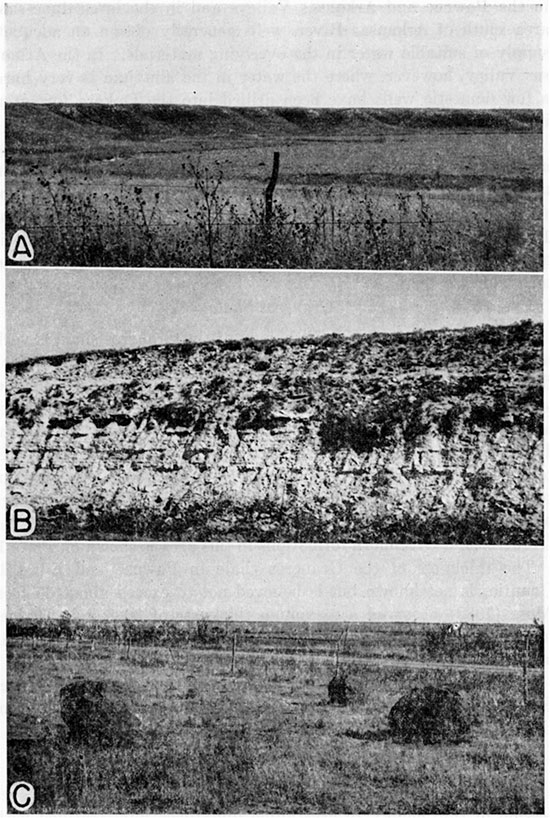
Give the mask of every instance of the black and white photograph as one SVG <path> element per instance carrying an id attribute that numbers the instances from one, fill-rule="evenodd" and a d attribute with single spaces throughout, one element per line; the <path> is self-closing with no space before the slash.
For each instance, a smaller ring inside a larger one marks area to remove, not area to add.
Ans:
<path id="1" fill-rule="evenodd" d="M 294 271 L 46 270 L 7 270 L 7 500 L 11 508 L 28 505 L 36 512 L 36 539 L 429 543 L 542 544 L 543 478 L 542 275 Z"/>
<path id="2" fill-rule="evenodd" d="M 34 782 L 36 813 L 92 814 L 543 814 L 543 636 L 542 549 L 431 546 L 98 544 L 20 542 L 8 544 L 7 643 L 8 760 L 10 781 Z"/>
<path id="3" fill-rule="evenodd" d="M 542 4 L 202 3 L 167 4 L 145 3 L 8 4 L 6 11 L 6 247 L 8 264 L 105 267 L 386 269 L 542 272 L 543 255 L 542 176 Z"/>
<path id="4" fill-rule="evenodd" d="M 102 815 L 543 815 L 545 810 L 545 527 L 544 342 L 548 200 L 544 193 L 543 121 L 548 115 L 548 10 L 532 0 L 402 0 L 131 0 L 11 1 L 3 7 L 4 131 L 3 149 L 4 263 L 1 315 L 4 407 L 0 435 L 5 513 L 0 560 L 5 567 L 0 596 L 6 622 L 0 642 L 3 804 L 9 814 Z"/>

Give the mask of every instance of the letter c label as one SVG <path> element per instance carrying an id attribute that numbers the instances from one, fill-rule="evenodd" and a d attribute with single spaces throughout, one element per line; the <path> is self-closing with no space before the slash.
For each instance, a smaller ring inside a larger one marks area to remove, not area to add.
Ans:
<path id="1" fill-rule="evenodd" d="M 9 790 L 9 799 L 11 804 L 14 809 L 20 812 L 25 812 L 31 808 L 35 800 L 35 794 L 34 787 L 29 783 L 20 781 L 12 784 Z"/>

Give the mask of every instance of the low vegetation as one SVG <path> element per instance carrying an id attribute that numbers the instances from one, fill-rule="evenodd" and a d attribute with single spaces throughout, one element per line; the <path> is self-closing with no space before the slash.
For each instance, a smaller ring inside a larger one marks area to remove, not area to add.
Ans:
<path id="1" fill-rule="evenodd" d="M 541 260 L 525 247 L 528 216 L 520 206 L 499 208 L 479 218 L 476 214 L 455 218 L 430 202 L 427 191 L 405 192 L 387 196 L 381 205 L 373 189 L 348 186 L 345 197 L 338 202 L 321 189 L 309 196 L 303 189 L 304 204 L 300 211 L 279 201 L 268 220 L 263 201 L 247 197 L 243 203 L 223 189 L 221 167 L 213 177 L 208 169 L 194 167 L 196 196 L 186 206 L 177 220 L 166 221 L 161 214 L 165 204 L 159 191 L 148 196 L 139 185 L 113 193 L 86 192 L 59 173 L 49 177 L 37 176 L 45 194 L 37 194 L 29 205 L 26 193 L 14 193 L 7 202 L 7 238 L 20 228 L 26 229 L 38 251 L 34 263 L 67 266 L 196 267 L 235 268 L 401 269 L 540 270 Z"/>
<path id="2" fill-rule="evenodd" d="M 391 543 L 499 545 L 542 545 L 542 535 L 538 528 L 523 524 L 500 523 L 491 515 L 477 513 L 456 515 L 443 513 L 415 515 L 405 514 L 366 518 L 354 513 L 351 506 L 336 505 L 323 509 L 323 516 L 319 516 L 315 509 L 289 503 L 283 504 L 268 500 L 262 500 L 240 503 L 231 500 L 205 501 L 180 506 L 174 502 L 157 510 L 134 507 L 122 509 L 90 509 L 76 515 L 65 503 L 36 509 L 37 524 L 33 539 L 126 540 L 174 541 L 179 542 L 237 541 L 248 542 Z"/>
<path id="3" fill-rule="evenodd" d="M 541 673 L 532 674 L 528 704 L 523 702 L 521 674 L 514 669 L 495 672 L 475 666 L 470 669 L 367 665 L 346 658 L 346 672 L 355 693 L 346 708 L 328 705 L 327 685 L 333 674 L 333 660 L 314 655 L 238 654 L 235 672 L 231 674 L 229 654 L 165 647 L 117 647 L 97 643 L 94 651 L 62 642 L 24 642 L 8 639 L 8 780 L 33 780 L 37 795 L 37 809 L 45 813 L 207 813 L 530 814 L 543 812 L 543 689 Z M 131 746 L 98 747 L 77 745 L 68 741 L 60 717 L 59 690 L 76 675 L 122 685 L 132 693 L 140 728 Z M 403 744 L 391 739 L 388 728 L 389 710 L 408 689 L 427 684 L 449 686 L 464 693 L 474 722 L 470 735 L 459 743 Z"/>

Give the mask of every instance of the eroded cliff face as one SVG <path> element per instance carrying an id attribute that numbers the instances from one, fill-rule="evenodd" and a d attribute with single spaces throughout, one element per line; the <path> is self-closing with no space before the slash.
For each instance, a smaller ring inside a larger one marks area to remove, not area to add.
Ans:
<path id="1" fill-rule="evenodd" d="M 410 516 L 420 518 L 481 514 L 501 525 L 542 533 L 542 413 L 541 326 L 524 323 L 513 327 L 439 332 L 257 342 L 222 342 L 45 359 L 12 367 L 8 373 L 8 502 L 27 502 L 49 515 L 64 507 L 79 520 L 105 509 L 151 510 L 169 520 L 193 505 L 228 501 L 241 506 L 263 500 L 310 511 L 328 526 L 335 515 L 350 514 L 356 519 Z M 225 535 L 231 532 L 231 512 L 228 504 L 210 526 Z"/>

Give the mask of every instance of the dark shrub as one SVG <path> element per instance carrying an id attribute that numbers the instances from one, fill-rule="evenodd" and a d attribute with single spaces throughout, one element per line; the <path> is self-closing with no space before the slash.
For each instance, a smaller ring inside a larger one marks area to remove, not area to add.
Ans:
<path id="1" fill-rule="evenodd" d="M 236 421 L 236 427 L 237 431 L 253 430 L 258 430 L 262 428 L 269 430 L 278 426 L 279 422 L 276 418 L 272 417 L 272 412 L 274 403 L 272 398 L 268 394 L 260 392 L 249 405 L 243 407 L 240 411 Z"/>
<path id="2" fill-rule="evenodd" d="M 187 403 L 183 404 L 175 403 L 171 403 L 163 406 L 153 407 L 150 412 L 150 416 L 159 422 L 164 422 L 170 427 L 175 427 L 179 426 L 186 427 L 193 427 L 194 431 L 200 432 L 205 424 L 205 419 L 203 418 L 199 409 L 194 403 Z"/>
<path id="3" fill-rule="evenodd" d="M 137 718 L 131 713 L 127 692 L 122 684 L 112 681 L 98 681 L 77 677 L 76 679 L 60 689 L 60 708 L 61 716 L 68 728 L 68 737 L 73 743 L 101 746 L 105 747 L 130 744 L 137 728 Z"/>
<path id="4" fill-rule="evenodd" d="M 439 428 L 441 433 L 447 438 L 452 437 L 458 430 L 458 429 L 463 411 L 459 405 L 453 405 L 443 414 L 439 417 Z"/>
<path id="5" fill-rule="evenodd" d="M 389 727 L 393 740 L 406 743 L 413 742 L 421 742 L 428 744 L 447 742 L 455 743 L 465 739 L 475 721 L 462 693 L 447 688 L 429 685 L 422 688 L 414 688 L 398 700 L 391 709 L 389 715 Z"/>
<path id="6" fill-rule="evenodd" d="M 348 705 L 350 697 L 353 693 L 353 689 L 349 683 L 345 672 L 341 670 L 337 670 L 329 682 L 328 687 L 329 703 L 344 706 Z"/>

